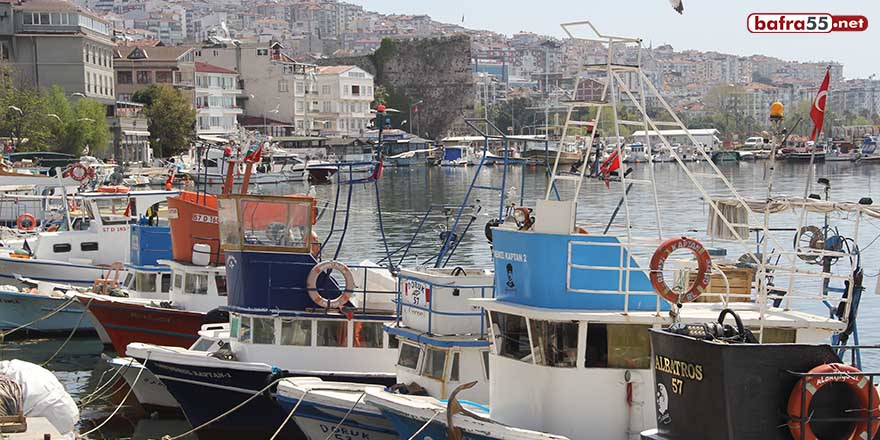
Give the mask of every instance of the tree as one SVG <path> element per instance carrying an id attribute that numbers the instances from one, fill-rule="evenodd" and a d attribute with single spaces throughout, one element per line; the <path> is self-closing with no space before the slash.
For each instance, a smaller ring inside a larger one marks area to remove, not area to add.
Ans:
<path id="1" fill-rule="evenodd" d="M 0 130 L 9 134 L 15 141 L 17 151 L 44 151 L 48 149 L 52 134 L 46 122 L 46 113 L 45 96 L 38 89 L 30 87 L 19 87 L 13 86 L 4 88 L 0 93 Z"/>
<path id="2" fill-rule="evenodd" d="M 145 104 L 145 110 L 148 120 L 148 125 L 151 136 L 150 140 L 155 157 L 167 157 L 175 155 L 186 150 L 193 135 L 196 118 L 196 112 L 182 92 L 167 85 L 153 85 L 147 89 L 134 95 L 132 99 Z"/>
<path id="3" fill-rule="evenodd" d="M 77 155 L 83 154 L 85 146 L 89 146 L 89 154 L 99 154 L 106 150 L 109 142 L 109 129 L 106 119 L 106 113 L 104 105 L 94 100 L 86 98 L 79 99 L 72 106 L 62 88 L 54 86 L 45 93 L 45 104 L 43 111 L 45 123 L 49 130 L 51 136 L 49 141 L 52 150 Z"/>

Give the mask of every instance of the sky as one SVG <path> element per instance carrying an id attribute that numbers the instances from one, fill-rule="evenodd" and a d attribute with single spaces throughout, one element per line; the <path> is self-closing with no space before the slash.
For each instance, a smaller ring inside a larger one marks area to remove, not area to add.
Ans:
<path id="1" fill-rule="evenodd" d="M 343 0 L 380 13 L 428 14 L 437 21 L 458 24 L 474 29 L 486 29 L 510 35 L 521 30 L 559 37 L 565 36 L 559 23 L 589 20 L 604 34 L 638 37 L 655 46 L 669 43 L 677 50 L 692 49 L 742 55 L 762 54 L 796 61 L 838 61 L 844 64 L 844 76 L 848 78 L 863 78 L 875 73 L 880 75 L 880 0 L 777 0 L 773 1 L 737 0 L 684 0 L 684 15 L 678 15 L 667 0 L 385 0 Z M 747 16 L 754 12 L 777 13 L 828 13 L 834 15 L 864 15 L 870 23 L 866 32 L 837 32 L 829 34 L 750 34 L 746 26 Z"/>

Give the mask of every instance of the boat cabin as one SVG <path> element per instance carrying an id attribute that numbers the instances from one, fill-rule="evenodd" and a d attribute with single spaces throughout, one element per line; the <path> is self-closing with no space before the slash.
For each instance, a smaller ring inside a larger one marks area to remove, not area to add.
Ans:
<path id="1" fill-rule="evenodd" d="M 441 165 L 446 166 L 462 166 L 467 165 L 471 158 L 472 152 L 472 147 L 459 145 L 452 145 L 448 146 L 443 146 L 443 151 L 444 149 L 443 158 L 441 161 Z"/>
<path id="2" fill-rule="evenodd" d="M 209 311 L 226 306 L 227 301 L 227 283 L 225 266 L 203 266 L 171 260 L 160 260 L 159 263 L 166 265 L 170 268 L 170 288 L 168 298 L 173 304 L 187 310 Z M 162 274 L 161 282 L 167 282 L 166 274 Z"/>

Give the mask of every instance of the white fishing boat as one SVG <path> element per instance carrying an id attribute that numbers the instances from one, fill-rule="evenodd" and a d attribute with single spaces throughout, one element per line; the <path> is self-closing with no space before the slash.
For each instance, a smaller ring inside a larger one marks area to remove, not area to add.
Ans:
<path id="1" fill-rule="evenodd" d="M 157 191 L 103 192 L 100 187 L 98 192 L 80 193 L 82 217 L 70 218 L 56 231 L 43 231 L 24 241 L 21 248 L 15 249 L 6 248 L 0 249 L 0 277 L 14 280 L 17 276 L 36 280 L 81 286 L 92 286 L 94 280 L 104 277 L 113 263 L 125 263 L 130 257 L 130 223 L 146 215 L 148 208 L 158 212 L 158 205 L 164 202 L 171 195 L 176 195 L 177 191 Z"/>
<path id="2" fill-rule="evenodd" d="M 624 147 L 624 156 L 623 163 L 646 163 L 648 159 L 647 149 L 645 145 L 637 142 L 628 145 Z"/>
<path id="3" fill-rule="evenodd" d="M 443 145 L 443 157 L 440 163 L 443 166 L 453 167 L 466 166 L 470 163 L 474 156 L 472 147 L 465 145 Z"/>

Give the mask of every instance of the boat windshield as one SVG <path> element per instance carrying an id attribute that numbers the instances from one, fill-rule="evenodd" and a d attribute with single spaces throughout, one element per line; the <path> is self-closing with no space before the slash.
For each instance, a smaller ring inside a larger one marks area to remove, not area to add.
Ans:
<path id="1" fill-rule="evenodd" d="M 85 204 L 90 218 L 100 218 L 103 225 L 125 224 L 129 223 L 130 213 L 134 211 L 133 207 L 134 199 L 131 199 L 127 198 L 102 198 L 93 200 L 93 204 L 89 203 Z"/>
<path id="2" fill-rule="evenodd" d="M 255 250 L 283 250 L 295 252 L 308 252 L 313 239 L 311 231 L 314 211 L 314 199 L 310 197 L 289 196 L 285 197 L 253 196 L 232 196 L 220 200 L 220 219 L 221 241 L 225 248 L 241 248 Z"/>

